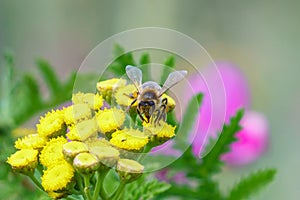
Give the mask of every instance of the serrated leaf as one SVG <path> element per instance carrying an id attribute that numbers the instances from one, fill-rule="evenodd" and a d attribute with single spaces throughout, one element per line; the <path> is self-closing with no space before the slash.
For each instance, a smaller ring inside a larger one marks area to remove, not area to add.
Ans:
<path id="1" fill-rule="evenodd" d="M 31 101 L 34 106 L 37 106 L 41 104 L 41 96 L 38 83 L 37 82 L 34 77 L 28 74 L 26 75 L 24 75 L 23 80 L 24 86 L 27 87 L 28 93 L 28 94 L 31 98 Z"/>
<path id="2" fill-rule="evenodd" d="M 60 93 L 61 89 L 61 83 L 57 76 L 52 67 L 47 61 L 41 59 L 37 61 L 38 70 L 39 69 L 43 77 L 43 79 L 46 83 L 52 95 L 54 95 L 58 93 Z"/>
<path id="3" fill-rule="evenodd" d="M 145 181 L 137 181 L 127 185 L 125 193 L 125 198 L 123 199 L 138 200 L 142 199 L 144 200 L 148 200 L 153 198 L 157 195 L 164 192 L 170 188 L 170 184 L 163 182 L 159 182 L 158 180 L 154 179 L 155 180 Z"/>
<path id="4" fill-rule="evenodd" d="M 146 65 L 150 63 L 151 61 L 150 62 L 150 57 L 149 53 L 143 53 L 140 58 L 139 63 L 142 67 L 142 65 Z M 143 80 L 144 82 L 152 79 L 151 78 L 151 77 L 149 65 L 144 68 L 143 69 Z"/>
<path id="5" fill-rule="evenodd" d="M 225 199 L 232 200 L 239 200 L 246 199 L 252 195 L 256 193 L 268 184 L 273 180 L 276 173 L 276 169 L 264 169 L 266 170 L 261 170 L 251 174 L 241 179 L 231 190 L 227 198 Z"/>
<path id="6" fill-rule="evenodd" d="M 175 66 L 175 57 L 172 55 L 171 55 L 165 60 L 164 65 L 165 66 L 170 67 L 172 70 Z M 165 82 L 169 74 L 170 70 L 163 70 L 163 73 L 160 80 L 162 84 Z"/>
<path id="7" fill-rule="evenodd" d="M 177 141 L 174 146 L 174 148 L 181 149 L 183 149 L 183 147 L 187 146 L 188 142 L 189 135 L 194 125 L 196 120 L 195 120 L 199 113 L 199 109 L 202 101 L 203 95 L 204 94 L 200 93 L 195 95 L 194 95 L 189 102 L 188 106 L 185 112 L 181 122 L 178 127 L 178 131 L 180 131 L 180 135 L 179 133 L 176 137 L 179 137 L 175 140 Z"/>
<path id="8" fill-rule="evenodd" d="M 239 123 L 243 115 L 243 110 L 239 110 L 241 111 L 238 111 L 235 117 L 231 118 L 230 123 L 229 125 L 224 125 L 222 131 L 219 135 L 219 137 L 210 141 L 214 144 L 213 147 L 206 156 L 202 159 L 202 163 L 199 168 L 200 174 L 203 177 L 208 177 L 210 174 L 219 172 L 220 170 L 221 165 L 222 161 L 220 161 L 220 156 L 225 153 L 229 151 L 229 147 L 231 143 L 235 141 L 235 133 L 239 131 L 240 129 Z M 213 146 L 209 144 L 208 146 Z"/>

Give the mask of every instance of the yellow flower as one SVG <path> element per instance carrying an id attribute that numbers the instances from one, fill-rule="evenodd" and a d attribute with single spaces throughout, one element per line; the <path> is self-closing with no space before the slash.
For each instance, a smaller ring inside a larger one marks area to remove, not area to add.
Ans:
<path id="1" fill-rule="evenodd" d="M 102 96 L 98 94 L 89 93 L 85 93 L 77 92 L 79 93 L 73 94 L 72 99 L 73 103 L 76 104 L 86 104 L 88 105 L 90 109 L 97 110 L 99 110 L 103 105 L 103 101 Z"/>
<path id="2" fill-rule="evenodd" d="M 38 152 L 37 150 L 29 149 L 21 149 L 13 154 L 8 158 L 7 163 L 9 163 L 15 171 L 26 174 L 30 172 L 33 172 L 38 163 Z"/>
<path id="3" fill-rule="evenodd" d="M 55 192 L 49 191 L 48 194 L 49 197 L 53 199 L 60 199 L 68 195 L 69 194 L 67 194 L 64 192 Z"/>
<path id="4" fill-rule="evenodd" d="M 15 147 L 18 149 L 35 149 L 39 150 L 42 149 L 45 144 L 46 144 L 47 140 L 46 138 L 39 136 L 41 135 L 35 134 L 31 134 L 29 135 L 22 137 L 24 138 L 19 138 L 19 139 L 15 141 Z"/>
<path id="5" fill-rule="evenodd" d="M 73 126 L 70 130 L 66 135 L 70 140 L 84 141 L 85 140 L 91 137 L 96 136 L 97 136 L 97 127 L 96 120 L 93 118 L 88 120 L 82 121 Z"/>
<path id="6" fill-rule="evenodd" d="M 176 105 L 175 100 L 171 97 L 165 94 L 163 94 L 161 98 L 162 99 L 167 98 L 167 105 L 166 112 L 168 112 L 174 109 Z"/>
<path id="7" fill-rule="evenodd" d="M 42 183 L 42 185 L 45 191 L 49 192 L 50 191 L 52 192 L 59 191 L 63 190 L 67 188 L 68 184 L 70 184 L 74 175 L 74 170 L 72 166 L 66 162 L 59 164 L 45 170 L 43 176 L 41 177 Z"/>
<path id="8" fill-rule="evenodd" d="M 124 87 L 122 87 L 118 89 L 117 90 L 114 96 L 115 96 L 116 101 L 118 105 L 127 106 L 129 106 L 133 101 L 133 99 L 129 97 L 131 96 L 129 95 L 136 94 L 137 90 L 135 86 L 133 84 L 129 84 Z M 136 103 L 132 106 L 136 106 L 138 104 Z"/>
<path id="9" fill-rule="evenodd" d="M 63 145 L 63 153 L 67 161 L 73 161 L 74 157 L 78 154 L 84 152 L 88 152 L 88 148 L 86 144 L 82 142 L 74 141 L 70 141 L 72 142 L 67 142 L 67 143 Z"/>
<path id="10" fill-rule="evenodd" d="M 40 157 L 40 163 L 46 167 L 51 167 L 57 165 L 57 164 L 62 162 L 66 160 L 64 160 L 63 149 L 63 145 L 68 142 L 66 141 L 68 140 L 63 137 L 59 137 L 57 138 L 51 139 L 46 145 L 41 152 Z"/>
<path id="11" fill-rule="evenodd" d="M 150 136 L 151 140 L 151 142 L 160 143 L 162 143 L 166 141 L 175 136 L 175 132 L 176 126 L 173 127 L 165 122 L 161 121 L 159 126 L 158 124 L 156 125 L 149 123 L 143 123 L 144 128 L 144 132 Z"/>
<path id="12" fill-rule="evenodd" d="M 13 130 L 12 129 L 12 133 L 13 137 L 18 138 L 18 137 L 22 137 L 26 135 L 33 134 L 37 132 L 36 129 L 30 128 L 17 128 Z"/>
<path id="13" fill-rule="evenodd" d="M 88 105 L 86 104 L 77 104 L 70 106 L 64 109 L 64 119 L 67 124 L 73 124 L 80 121 L 92 118 L 92 114 L 90 109 Z"/>
<path id="14" fill-rule="evenodd" d="M 126 81 L 125 79 L 121 79 L 113 78 L 114 79 L 105 80 L 107 81 L 102 81 L 97 83 L 97 87 L 98 91 L 102 93 L 102 92 L 106 92 L 115 90 L 120 87 L 124 87 L 126 85 Z"/>
<path id="15" fill-rule="evenodd" d="M 119 148 L 126 150 L 141 150 L 148 142 L 148 137 L 144 134 L 138 130 L 132 129 L 125 129 L 121 130 L 118 130 L 112 134 L 112 139 L 111 137 L 110 143 Z"/>
<path id="16" fill-rule="evenodd" d="M 112 109 L 108 109 L 100 110 L 96 115 L 96 117 L 99 129 L 102 133 L 108 133 L 113 131 L 121 127 L 123 124 L 125 120 L 125 112 L 122 110 L 115 108 L 110 108 Z"/>
<path id="17" fill-rule="evenodd" d="M 112 146 L 110 142 L 103 138 L 90 138 L 92 139 L 88 139 L 83 142 L 88 146 L 89 149 L 95 147 L 105 147 L 103 146 L 107 147 Z"/>
<path id="18" fill-rule="evenodd" d="M 59 136 L 64 134 L 66 130 L 66 126 L 64 122 L 63 115 L 63 111 L 61 110 L 55 110 L 57 111 L 52 110 L 52 111 L 45 114 L 45 117 L 41 117 L 39 122 L 40 123 L 36 125 L 38 134 L 43 137 L 47 137 L 50 138 Z"/>

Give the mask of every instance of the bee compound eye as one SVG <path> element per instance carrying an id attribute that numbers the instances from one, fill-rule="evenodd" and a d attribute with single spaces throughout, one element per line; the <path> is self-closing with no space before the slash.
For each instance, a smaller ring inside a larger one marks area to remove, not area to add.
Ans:
<path id="1" fill-rule="evenodd" d="M 149 106 L 153 106 L 154 105 L 154 101 L 149 101 Z"/>

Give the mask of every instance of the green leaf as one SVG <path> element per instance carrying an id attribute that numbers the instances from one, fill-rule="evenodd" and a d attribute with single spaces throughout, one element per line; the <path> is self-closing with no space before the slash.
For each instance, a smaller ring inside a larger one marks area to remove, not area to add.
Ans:
<path id="1" fill-rule="evenodd" d="M 221 133 L 217 139 L 211 140 L 211 144 L 207 145 L 209 146 L 213 146 L 213 147 L 209 152 L 203 159 L 199 169 L 200 170 L 200 174 L 202 177 L 206 177 L 210 176 L 210 174 L 219 172 L 221 170 L 220 167 L 222 163 L 221 159 L 220 161 L 220 156 L 225 153 L 229 151 L 229 147 L 231 143 L 235 141 L 235 133 L 239 131 L 240 129 L 239 123 L 243 115 L 243 110 L 239 110 L 241 111 L 238 111 L 235 117 L 231 118 L 230 123 L 229 125 L 224 125 Z M 215 145 L 210 145 L 213 144 Z"/>
<path id="2" fill-rule="evenodd" d="M 188 138 L 191 131 L 196 121 L 196 119 L 199 113 L 199 109 L 202 101 L 203 95 L 204 94 L 200 93 L 195 95 L 194 95 L 189 102 L 188 106 L 184 114 L 182 121 L 178 126 L 177 129 L 180 134 L 176 135 L 177 139 L 175 140 L 177 141 L 174 146 L 174 148 L 182 149 L 186 146 L 188 145 Z"/>
<path id="3" fill-rule="evenodd" d="M 143 80 L 144 82 L 147 81 L 151 80 L 150 67 L 151 66 L 146 64 L 148 64 L 152 61 L 150 61 L 150 57 L 149 53 L 145 52 L 147 53 L 143 53 L 140 58 L 139 63 L 142 67 L 142 65 L 146 65 L 143 69 Z"/>
<path id="4" fill-rule="evenodd" d="M 108 68 L 108 70 L 114 73 L 114 75 L 121 76 L 125 74 L 125 67 L 128 65 L 133 65 L 135 66 L 136 64 L 133 57 L 132 53 L 125 53 L 125 49 L 119 45 L 115 43 L 113 51 L 113 55 L 115 59 L 115 61 L 110 64 Z"/>
<path id="5" fill-rule="evenodd" d="M 172 69 L 175 67 L 175 57 L 172 55 L 171 55 L 165 60 L 164 65 L 165 66 L 166 66 Z M 163 74 L 162 74 L 160 82 L 163 84 L 166 80 L 169 74 L 170 70 L 163 70 Z"/>
<path id="6" fill-rule="evenodd" d="M 143 53 L 140 58 L 139 63 L 141 65 L 149 64 L 151 61 L 150 62 L 150 57 L 149 53 Z"/>
<path id="7" fill-rule="evenodd" d="M 239 200 L 246 199 L 252 195 L 256 193 L 268 184 L 273 180 L 276 173 L 276 169 L 267 169 L 263 170 L 260 170 L 245 177 L 240 180 L 231 190 L 229 196 L 225 199 L 232 200 Z"/>
<path id="8" fill-rule="evenodd" d="M 41 59 L 37 61 L 37 65 L 50 91 L 52 95 L 54 95 L 58 93 L 60 93 L 61 89 L 61 83 L 54 71 L 52 67 L 47 61 Z"/>
<path id="9" fill-rule="evenodd" d="M 30 96 L 32 104 L 35 106 L 36 106 L 40 105 L 42 100 L 41 101 L 41 96 L 38 83 L 37 82 L 34 77 L 28 74 L 26 74 L 25 76 L 24 74 L 23 81 L 24 85 L 26 86 L 28 91 L 28 95 Z"/>
<path id="10" fill-rule="evenodd" d="M 125 191 L 125 198 L 123 199 L 138 200 L 142 199 L 144 200 L 148 200 L 153 198 L 157 195 L 164 192 L 170 188 L 170 184 L 163 182 L 159 182 L 157 179 L 146 181 L 143 179 L 140 180 L 127 185 Z"/>

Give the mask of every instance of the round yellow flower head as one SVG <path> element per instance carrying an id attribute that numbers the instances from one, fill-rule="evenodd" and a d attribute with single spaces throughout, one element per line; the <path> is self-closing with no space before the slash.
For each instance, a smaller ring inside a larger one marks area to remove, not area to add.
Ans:
<path id="1" fill-rule="evenodd" d="M 44 172 L 43 176 L 41 177 L 42 183 L 42 185 L 45 191 L 50 192 L 60 191 L 65 190 L 72 181 L 72 179 L 74 175 L 74 170 L 72 166 L 66 162 L 64 162 L 49 168 L 46 170 Z"/>
<path id="2" fill-rule="evenodd" d="M 36 125 L 38 134 L 43 137 L 47 137 L 50 138 L 59 136 L 65 134 L 66 128 L 64 121 L 63 111 L 61 110 L 55 110 L 57 111 L 52 110 L 52 111 L 45 114 L 45 116 L 40 118 L 39 124 Z"/>
<path id="3" fill-rule="evenodd" d="M 122 110 L 115 108 L 110 108 L 112 109 L 108 109 L 100 110 L 96 115 L 96 117 L 98 125 L 99 130 L 103 133 L 109 133 L 115 130 L 120 128 L 123 124 L 125 120 L 125 112 Z"/>
<path id="4" fill-rule="evenodd" d="M 99 165 L 99 162 L 96 156 L 90 153 L 80 153 L 75 157 L 73 161 L 73 165 L 78 172 L 84 174 L 90 174 L 94 172 L 98 169 Z"/>
<path id="5" fill-rule="evenodd" d="M 62 199 L 62 198 L 67 196 L 68 194 L 64 192 L 54 192 L 50 191 L 47 193 L 49 197 L 56 200 L 57 199 Z"/>
<path id="6" fill-rule="evenodd" d="M 114 96 L 115 96 L 116 101 L 118 105 L 125 106 L 129 106 L 133 101 L 133 99 L 129 97 L 131 96 L 129 95 L 135 94 L 137 91 L 136 87 L 132 84 L 130 84 L 123 87 L 119 88 L 116 92 Z M 137 103 L 136 103 L 132 106 L 137 106 Z"/>
<path id="7" fill-rule="evenodd" d="M 63 145 L 68 142 L 66 141 L 68 140 L 63 137 L 59 137 L 57 138 L 51 139 L 46 145 L 41 152 L 40 157 L 40 163 L 46 167 L 51 167 L 57 165 L 57 164 L 62 162 L 65 161 L 63 153 Z"/>
<path id="8" fill-rule="evenodd" d="M 13 154 L 8 158 L 7 163 L 8 163 L 12 166 L 13 170 L 17 171 L 17 172 L 26 174 L 30 173 L 34 173 L 33 172 L 36 167 L 38 163 L 38 152 L 37 150 L 29 149 L 21 149 Z"/>
<path id="9" fill-rule="evenodd" d="M 96 137 L 97 135 L 97 127 L 96 120 L 93 118 L 88 120 L 82 121 L 74 125 L 67 134 L 66 136 L 71 140 L 83 141 L 91 137 Z"/>
<path id="10" fill-rule="evenodd" d="M 87 104 L 75 104 L 73 105 L 68 107 L 64 109 L 64 119 L 67 124 L 74 124 L 80 121 L 92 118 L 92 115 L 91 110 Z"/>
<path id="11" fill-rule="evenodd" d="M 167 98 L 167 103 L 166 112 L 172 111 L 175 107 L 176 105 L 175 100 L 171 97 L 166 94 L 163 94 L 161 98 L 162 99 Z"/>
<path id="12" fill-rule="evenodd" d="M 19 139 L 15 141 L 15 147 L 18 149 L 32 149 L 41 150 L 43 148 L 47 141 L 47 139 L 37 134 L 32 134 L 28 135 L 23 137 L 24 138 L 19 138 Z"/>
<path id="13" fill-rule="evenodd" d="M 66 159 L 67 160 L 71 162 L 72 162 L 75 156 L 80 153 L 84 152 L 88 152 L 88 148 L 86 144 L 82 142 L 74 141 L 70 141 L 72 142 L 67 142 L 67 143 L 63 145 L 63 153 Z"/>
<path id="14" fill-rule="evenodd" d="M 110 142 L 104 138 L 90 138 L 84 141 L 84 142 L 88 147 L 89 149 L 95 147 L 108 147 L 112 146 Z"/>
<path id="15" fill-rule="evenodd" d="M 112 139 L 111 137 L 110 143 L 119 148 L 130 151 L 138 151 L 142 149 L 148 142 L 148 137 L 144 134 L 138 130 L 132 129 L 126 129 L 128 128 L 122 130 L 118 130 L 112 134 Z"/>
<path id="16" fill-rule="evenodd" d="M 151 123 L 143 123 L 144 128 L 144 132 L 150 136 L 150 140 L 156 144 L 161 144 L 175 136 L 175 132 L 176 126 L 174 126 L 174 127 L 166 123 L 167 122 L 160 121 L 160 125 L 155 125 Z"/>
<path id="17" fill-rule="evenodd" d="M 98 159 L 101 163 L 103 167 L 107 167 L 110 168 L 114 166 L 119 158 L 120 153 L 119 152 L 119 151 L 112 147 L 104 145 L 100 146 L 98 146 L 90 147 L 89 150 L 92 153 L 97 156 Z"/>
<path id="18" fill-rule="evenodd" d="M 90 109 L 97 110 L 99 110 L 103 105 L 103 101 L 102 96 L 98 94 L 88 93 L 83 93 L 79 92 L 75 94 L 73 94 L 72 98 L 72 102 L 75 104 L 86 104 L 88 105 Z"/>
<path id="19" fill-rule="evenodd" d="M 145 167 L 136 161 L 128 159 L 119 159 L 118 163 L 117 164 L 117 169 L 118 173 L 122 180 L 128 183 L 133 181 L 140 177 L 142 175 L 144 168 Z"/>
<path id="20" fill-rule="evenodd" d="M 110 79 L 105 81 L 98 82 L 96 88 L 97 86 L 98 91 L 101 93 L 111 91 L 113 91 L 120 87 L 124 87 L 126 85 L 126 81 L 125 79 L 121 79 L 113 78 L 114 79 Z"/>

